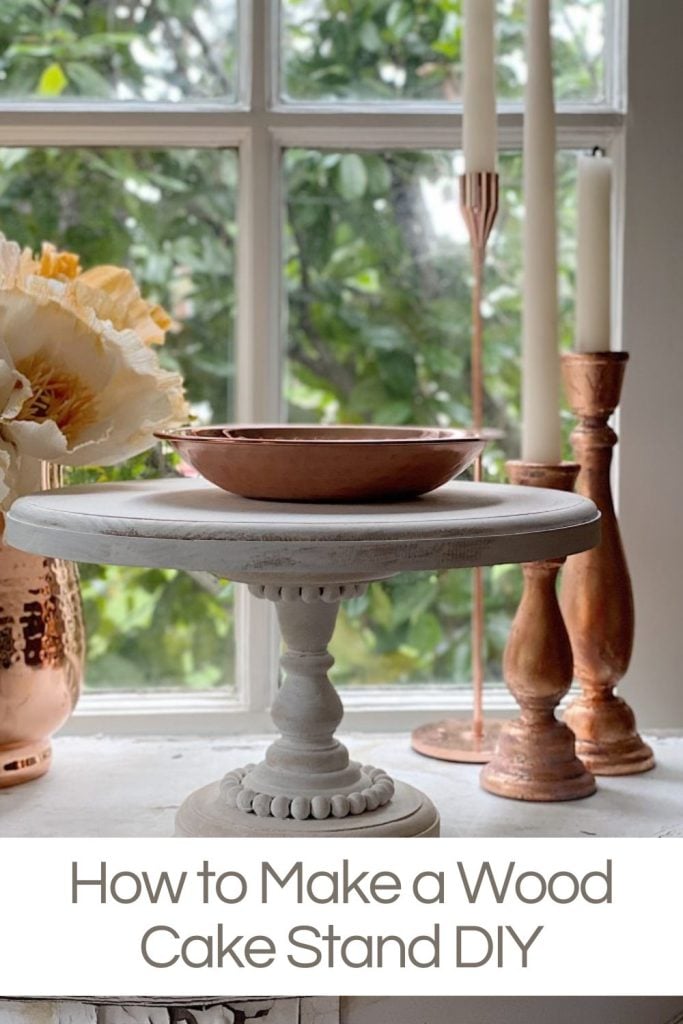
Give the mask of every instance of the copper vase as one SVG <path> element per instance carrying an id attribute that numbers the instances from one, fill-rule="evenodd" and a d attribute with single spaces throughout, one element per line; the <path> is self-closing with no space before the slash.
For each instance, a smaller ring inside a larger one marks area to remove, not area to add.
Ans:
<path id="1" fill-rule="evenodd" d="M 77 566 L 71 562 L 25 553 L 0 542 L 0 787 L 12 786 L 38 777 L 48 771 L 51 763 L 51 736 L 68 718 L 76 704 L 82 685 L 85 647 L 81 599 Z"/>

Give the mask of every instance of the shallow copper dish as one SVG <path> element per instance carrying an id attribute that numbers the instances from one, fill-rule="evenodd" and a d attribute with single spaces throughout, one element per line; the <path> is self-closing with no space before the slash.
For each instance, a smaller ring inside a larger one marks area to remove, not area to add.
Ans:
<path id="1" fill-rule="evenodd" d="M 221 425 L 205 428 L 187 428 L 171 432 L 159 432 L 155 436 L 168 441 L 203 477 L 225 490 L 247 498 L 300 502 L 355 502 L 413 497 L 432 490 L 463 472 L 476 458 L 484 446 L 484 441 L 468 432 L 436 428 L 404 427 L 286 425 Z"/>

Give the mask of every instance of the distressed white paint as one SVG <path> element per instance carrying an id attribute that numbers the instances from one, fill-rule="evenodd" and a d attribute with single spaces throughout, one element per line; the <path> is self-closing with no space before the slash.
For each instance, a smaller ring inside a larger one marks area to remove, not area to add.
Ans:
<path id="1" fill-rule="evenodd" d="M 229 494 L 201 480 L 176 479 L 76 487 L 19 498 L 8 513 L 5 539 L 12 545 L 33 552 L 84 561 L 213 571 L 239 581 L 261 583 L 336 583 L 378 579 L 401 571 L 461 567 L 534 560 L 573 553 L 595 544 L 599 535 L 596 506 L 577 495 L 537 488 L 455 482 L 414 500 L 394 503 L 353 505 L 313 505 L 252 501 Z"/>

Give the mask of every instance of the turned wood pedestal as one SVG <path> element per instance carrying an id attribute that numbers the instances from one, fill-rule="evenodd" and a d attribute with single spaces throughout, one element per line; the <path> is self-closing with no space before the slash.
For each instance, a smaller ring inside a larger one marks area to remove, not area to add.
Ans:
<path id="1" fill-rule="evenodd" d="M 563 556 L 536 560 L 523 565 L 524 584 L 522 596 L 505 650 L 503 670 L 505 680 L 521 708 L 520 718 L 503 725 L 494 756 L 481 773 L 482 787 L 496 795 L 527 801 L 559 801 L 584 798 L 597 790 L 594 777 L 577 756 L 575 738 L 571 729 L 555 717 L 556 708 L 571 686 L 573 675 L 573 659 L 570 641 L 558 601 L 556 589 L 558 573 L 564 561 Z M 511 482 L 533 489 L 549 487 L 561 492 L 572 492 L 579 468 L 575 463 L 548 464 L 511 461 L 506 466 Z"/>
<path id="2" fill-rule="evenodd" d="M 613 449 L 619 439 L 608 422 L 619 403 L 628 353 L 610 351 L 602 353 L 566 353 L 561 360 L 567 398 L 579 421 L 570 438 L 580 467 L 576 490 L 595 502 L 601 513 L 601 544 L 568 560 L 562 579 L 561 604 L 571 641 L 574 659 L 574 672 L 581 685 L 581 695 L 566 709 L 565 720 L 576 735 L 577 753 L 595 775 L 626 775 L 647 771 L 654 767 L 654 754 L 638 733 L 633 709 L 614 691 L 630 664 L 634 635 L 634 606 L 631 582 L 612 496 L 610 476 Z"/>
<path id="3" fill-rule="evenodd" d="M 327 676 L 333 660 L 327 651 L 341 600 L 361 593 L 368 583 L 403 571 L 465 567 L 560 557 L 587 548 L 599 539 L 598 514 L 592 502 L 573 494 L 504 485 L 453 483 L 414 501 L 363 505 L 301 505 L 251 501 L 228 494 L 200 480 L 181 479 L 69 488 L 19 499 L 8 516 L 8 541 L 16 547 L 75 560 L 208 571 L 248 585 L 253 596 L 275 603 L 285 647 L 281 660 L 282 684 L 272 705 L 272 718 L 280 734 L 258 765 L 229 765 L 225 776 L 190 795 L 177 813 L 176 832 L 185 836 L 438 836 L 439 821 L 436 809 L 425 794 L 391 777 L 390 766 L 355 763 L 335 734 L 343 716 L 342 702 Z"/>

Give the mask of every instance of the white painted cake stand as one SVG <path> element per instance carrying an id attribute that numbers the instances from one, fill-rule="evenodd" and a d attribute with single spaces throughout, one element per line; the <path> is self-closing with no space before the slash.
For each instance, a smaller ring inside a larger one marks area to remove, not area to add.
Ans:
<path id="1" fill-rule="evenodd" d="M 592 546 L 598 539 L 598 514 L 592 502 L 570 493 L 536 488 L 454 482 L 411 502 L 360 505 L 307 505 L 251 501 L 228 494 L 200 480 L 175 479 L 66 488 L 18 499 L 7 516 L 7 542 L 26 551 L 80 561 L 207 571 L 248 585 L 253 595 L 275 603 L 286 650 L 281 659 L 283 682 L 272 708 L 272 718 L 280 733 L 261 764 L 235 768 L 223 778 L 188 796 L 175 819 L 178 836 L 437 836 L 440 819 L 431 801 L 414 787 L 392 779 L 383 768 L 354 763 L 334 733 L 343 716 L 342 702 L 326 674 L 334 661 L 327 651 L 341 599 L 361 594 L 369 583 L 406 571 L 534 561 L 564 556 Z"/>

